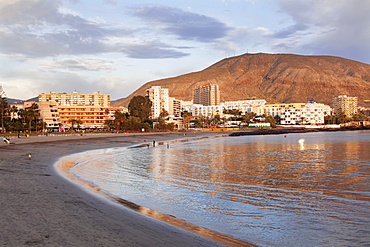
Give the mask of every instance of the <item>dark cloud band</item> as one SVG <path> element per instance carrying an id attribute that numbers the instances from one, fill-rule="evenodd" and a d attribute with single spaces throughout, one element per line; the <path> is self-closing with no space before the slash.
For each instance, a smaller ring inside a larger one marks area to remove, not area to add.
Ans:
<path id="1" fill-rule="evenodd" d="M 163 30 L 169 33 L 177 35 L 179 39 L 188 40 L 194 40 L 202 42 L 212 42 L 215 40 L 226 36 L 231 29 L 230 27 L 214 18 L 209 17 L 190 12 L 186 12 L 176 8 L 157 6 L 138 6 L 130 8 L 130 14 L 138 17 Z"/>

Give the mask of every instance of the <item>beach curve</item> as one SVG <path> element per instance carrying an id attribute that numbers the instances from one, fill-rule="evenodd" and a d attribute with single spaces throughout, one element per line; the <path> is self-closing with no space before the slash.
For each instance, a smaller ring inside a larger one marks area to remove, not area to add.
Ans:
<path id="1" fill-rule="evenodd" d="M 57 174 L 52 165 L 61 157 L 89 150 L 116 147 L 124 147 L 154 140 L 158 141 L 171 140 L 182 137 L 184 133 L 142 133 L 138 134 L 112 134 L 76 136 L 45 136 L 14 139 L 15 145 L 2 145 L 0 149 L 2 156 L 0 171 L 1 199 L 1 208 L 2 212 L 0 219 L 3 223 L 0 229 L 0 241 L 3 245 L 20 246 L 40 245 L 47 246 L 164 246 L 253 246 L 244 242 L 230 239 L 226 236 L 216 239 L 211 231 L 204 235 L 199 232 L 192 232 L 181 226 L 189 223 L 180 221 L 178 226 L 168 224 L 164 218 L 153 218 L 133 210 L 107 203 L 105 199 L 94 196 L 71 183 L 67 183 L 65 178 Z M 215 135 L 216 133 L 208 132 L 193 134 L 196 135 Z M 158 214 L 144 208 L 149 214 Z M 31 153 L 31 160 L 27 157 Z M 160 217 L 172 217 L 164 215 Z"/>

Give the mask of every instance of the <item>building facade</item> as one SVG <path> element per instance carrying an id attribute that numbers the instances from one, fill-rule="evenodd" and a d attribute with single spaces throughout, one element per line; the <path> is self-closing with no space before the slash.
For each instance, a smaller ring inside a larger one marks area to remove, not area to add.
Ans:
<path id="1" fill-rule="evenodd" d="M 285 109 L 300 109 L 304 107 L 305 107 L 305 103 L 274 103 L 272 104 L 266 104 L 265 106 L 259 107 L 255 113 L 258 115 L 267 115 L 274 116 L 281 115 L 281 111 Z"/>
<path id="2" fill-rule="evenodd" d="M 331 110 L 330 106 L 310 101 L 311 102 L 305 103 L 298 103 L 276 104 L 269 104 L 265 105 L 262 112 L 267 115 L 275 116 L 279 116 L 280 120 L 280 124 L 285 125 L 320 125 L 324 124 L 324 117 L 330 114 Z"/>
<path id="3" fill-rule="evenodd" d="M 68 106 L 85 105 L 98 105 L 104 107 L 110 107 L 110 95 L 108 94 L 100 94 L 100 92 L 96 92 L 92 94 L 80 94 L 76 91 L 73 91 L 71 94 L 61 93 L 50 92 L 49 94 L 41 94 L 38 96 L 39 102 L 46 102 L 53 101 L 58 105 Z"/>
<path id="4" fill-rule="evenodd" d="M 181 110 L 182 112 L 181 105 L 181 100 L 179 100 L 173 97 L 169 97 L 169 115 L 176 117 L 180 117 L 181 115 Z"/>
<path id="5" fill-rule="evenodd" d="M 147 95 L 151 101 L 152 103 L 151 116 L 153 119 L 158 118 L 163 110 L 168 112 L 169 114 L 169 90 L 166 88 L 162 88 L 159 86 L 152 86 L 151 88 L 147 90 Z"/>
<path id="6" fill-rule="evenodd" d="M 253 111 L 253 109 L 257 107 L 261 107 L 265 105 L 266 104 L 266 100 L 244 100 L 240 101 L 228 101 L 223 103 L 223 105 L 224 109 L 229 110 L 236 110 L 240 111 L 245 114 L 245 113 L 249 113 Z"/>
<path id="7" fill-rule="evenodd" d="M 341 95 L 339 96 L 334 98 L 333 105 L 334 110 L 334 114 L 338 114 L 344 113 L 347 117 L 351 117 L 355 114 L 358 113 L 357 104 L 358 100 L 357 97 L 350 97 L 346 95 Z"/>
<path id="8" fill-rule="evenodd" d="M 214 105 L 206 106 L 198 104 L 194 104 L 193 103 L 191 113 L 192 111 L 192 116 L 197 116 L 212 117 L 223 114 L 223 104 L 218 105 Z"/>
<path id="9" fill-rule="evenodd" d="M 110 94 L 101 94 L 98 92 L 91 94 L 79 94 L 76 90 L 70 94 L 58 94 L 52 92 L 48 94 L 40 94 L 38 98 L 39 100 L 38 104 L 41 118 L 46 124 L 46 128 L 55 128 L 59 127 L 64 128 L 74 128 L 78 127 L 83 128 L 103 128 L 105 125 L 105 120 L 108 120 L 112 118 L 112 114 L 110 110 Z"/>
<path id="10" fill-rule="evenodd" d="M 24 103 L 21 104 L 19 103 L 15 104 L 10 104 L 11 109 L 17 109 L 16 111 L 12 111 L 10 112 L 10 116 L 11 120 L 15 119 L 19 119 L 20 115 L 18 110 L 23 109 L 24 109 Z"/>
<path id="11" fill-rule="evenodd" d="M 193 100 L 194 104 L 198 104 L 206 106 L 215 105 L 221 104 L 220 103 L 220 93 L 219 86 L 216 84 L 206 84 L 198 88 L 194 89 L 194 93 Z"/>
<path id="12" fill-rule="evenodd" d="M 108 119 L 108 115 L 105 110 L 105 108 L 97 105 L 87 106 L 79 105 L 81 106 L 58 106 L 58 110 L 62 126 L 74 128 L 78 127 L 83 128 L 103 128 L 105 124 L 105 120 Z M 80 120 L 80 123 L 76 123 L 72 120 Z"/>
<path id="13" fill-rule="evenodd" d="M 59 116 L 58 105 L 54 102 L 56 101 L 49 101 L 47 102 L 39 102 L 37 103 L 39 108 L 40 117 L 43 121 L 45 123 L 45 127 L 48 128 L 59 128 L 62 124 L 60 120 L 60 114 Z"/>

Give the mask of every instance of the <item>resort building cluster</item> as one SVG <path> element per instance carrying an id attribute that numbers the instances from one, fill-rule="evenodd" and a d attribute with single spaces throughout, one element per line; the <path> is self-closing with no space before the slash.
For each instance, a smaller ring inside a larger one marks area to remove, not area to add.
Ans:
<path id="1" fill-rule="evenodd" d="M 162 111 L 166 111 L 172 117 L 177 118 L 181 116 L 181 112 L 191 112 L 193 117 L 206 117 L 211 118 L 217 115 L 227 118 L 233 116 L 225 113 L 228 110 L 240 111 L 243 116 L 247 113 L 254 113 L 258 116 L 267 115 L 280 118 L 280 125 L 294 125 L 298 124 L 311 125 L 320 125 L 324 124 L 324 117 L 333 113 L 337 113 L 344 112 L 347 116 L 351 116 L 357 113 L 357 97 L 349 97 L 345 95 L 338 96 L 334 100 L 334 109 L 327 105 L 310 101 L 303 103 L 281 103 L 267 104 L 266 100 L 262 99 L 249 100 L 231 101 L 221 102 L 220 97 L 220 91 L 217 84 L 206 84 L 195 89 L 193 95 L 193 101 L 184 101 L 169 97 L 169 93 L 168 89 L 158 86 L 154 86 L 147 90 L 147 95 L 153 103 L 152 112 L 153 118 L 158 118 Z"/>
<path id="2" fill-rule="evenodd" d="M 151 117 L 154 120 L 159 118 L 161 113 L 166 112 L 167 117 L 167 121 L 174 121 L 181 122 L 183 112 L 188 112 L 194 117 L 203 117 L 212 118 L 217 115 L 226 120 L 234 115 L 228 114 L 229 110 L 240 112 L 243 115 L 253 113 L 257 116 L 272 116 L 276 119 L 279 119 L 279 124 L 284 125 L 320 125 L 324 124 L 324 117 L 336 113 L 343 113 L 349 116 L 357 113 L 357 97 L 351 97 L 344 95 L 336 97 L 333 102 L 333 110 L 330 106 L 312 101 L 304 103 L 279 103 L 269 104 L 263 99 L 258 99 L 221 102 L 220 95 L 220 90 L 218 84 L 206 84 L 194 89 L 192 101 L 184 101 L 169 96 L 169 89 L 158 86 L 153 86 L 147 90 L 146 95 L 152 102 Z M 40 117 L 45 124 L 47 128 L 69 128 L 75 124 L 82 128 L 104 128 L 107 120 L 113 120 L 116 112 L 127 113 L 128 109 L 124 107 L 111 107 L 110 102 L 110 95 L 97 92 L 90 94 L 81 94 L 74 90 L 71 94 L 51 92 L 47 94 L 40 94 L 38 97 L 38 102 L 25 102 L 24 105 L 16 105 L 20 108 L 27 108 L 33 103 L 37 103 L 39 108 Z"/>

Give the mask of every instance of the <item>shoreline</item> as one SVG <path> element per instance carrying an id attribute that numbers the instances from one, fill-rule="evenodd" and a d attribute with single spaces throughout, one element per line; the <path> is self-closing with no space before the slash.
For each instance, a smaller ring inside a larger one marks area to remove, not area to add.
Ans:
<path id="1" fill-rule="evenodd" d="M 109 201 L 130 209 L 135 211 L 141 214 L 169 224 L 212 240 L 229 246 L 255 246 L 246 242 L 221 233 L 216 232 L 202 227 L 198 226 L 186 221 L 178 219 L 171 215 L 165 214 L 160 212 L 137 204 L 113 195 L 95 186 L 72 175 L 68 170 L 75 166 L 77 161 L 87 151 L 85 152 L 62 157 L 55 165 L 58 172 L 62 173 L 64 177 L 66 177 L 75 183 L 83 187 L 94 195 L 104 198 Z M 157 146 L 165 145 L 169 143 L 179 142 L 176 140 L 174 141 L 158 142 Z M 138 146 L 132 146 L 127 148 L 136 148 L 138 147 L 145 148 L 145 145 L 140 145 Z M 197 140 L 205 138 L 196 138 L 189 140 L 179 140 L 185 142 L 193 140 Z M 93 152 L 98 150 L 90 150 Z"/>
<path id="2" fill-rule="evenodd" d="M 179 221 L 177 226 L 172 225 L 161 219 L 156 219 L 123 207 L 91 193 L 58 174 L 54 164 L 63 157 L 85 151 L 116 147 L 126 147 L 145 143 L 144 140 L 160 142 L 184 138 L 184 133 L 170 132 L 166 133 L 148 133 L 110 134 L 75 136 L 33 136 L 26 138 L 12 138 L 12 144 L 1 144 L 0 149 L 1 154 L 0 177 L 1 195 L 0 208 L 2 212 L 0 219 L 3 223 L 0 229 L 0 244 L 12 246 L 27 246 L 31 245 L 54 246 L 199 246 L 254 246 L 224 235 L 217 236 L 211 231 L 206 230 L 207 234 L 199 234 L 203 229 L 192 232 L 183 227 L 187 222 Z M 225 132 L 186 132 L 187 137 L 225 135 Z M 196 225 L 189 228 L 197 228 Z M 32 155 L 30 160 L 28 154 Z"/>
<path id="3" fill-rule="evenodd" d="M 366 130 L 370 130 L 370 126 L 362 127 L 355 127 L 333 128 L 328 128 L 308 129 L 303 127 L 301 128 L 297 127 L 289 128 L 290 127 L 282 128 L 269 128 L 251 129 L 235 131 L 231 131 L 233 132 L 228 136 L 234 136 L 255 135 L 269 135 L 280 134 L 301 133 L 322 132 L 344 131 L 353 131 Z"/>
<path id="4" fill-rule="evenodd" d="M 136 133 L 124 134 L 120 133 L 92 134 L 68 136 L 36 136 L 17 138 L 12 138 L 11 142 L 16 145 L 0 144 L 1 159 L 0 166 L 0 177 L 1 195 L 0 206 L 1 212 L 0 219 L 3 223 L 0 229 L 0 244 L 12 246 L 66 246 L 164 246 L 232 246 L 232 241 L 225 245 L 222 237 L 216 241 L 212 240 L 213 234 L 210 230 L 210 236 L 198 234 L 169 224 L 163 220 L 152 218 L 104 199 L 73 183 L 59 174 L 54 165 L 59 160 L 63 157 L 91 150 L 119 147 L 126 147 L 149 143 L 153 140 L 157 142 L 184 139 L 184 132 L 157 132 L 153 133 Z M 319 132 L 328 130 L 303 131 L 299 130 L 293 131 L 285 129 L 252 129 L 248 131 L 241 131 L 243 135 L 280 134 L 282 130 L 292 133 Z M 186 132 L 186 138 L 231 135 L 238 132 L 220 132 Z M 243 241 L 233 246 L 253 246 Z M 347 131 L 363 129 L 335 129 L 331 131 Z M 28 154 L 32 154 L 32 158 L 28 159 Z M 182 221 L 179 225 L 188 223 Z M 127 203 L 123 200 L 118 203 Z"/>

